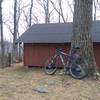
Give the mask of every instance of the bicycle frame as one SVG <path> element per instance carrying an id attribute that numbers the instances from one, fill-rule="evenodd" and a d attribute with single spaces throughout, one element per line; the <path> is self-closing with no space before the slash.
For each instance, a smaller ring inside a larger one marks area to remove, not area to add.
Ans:
<path id="1" fill-rule="evenodd" d="M 63 55 L 67 58 L 68 56 L 69 58 L 69 54 L 63 52 L 59 50 L 58 50 L 54 57 L 55 58 L 58 56 L 60 58 L 61 62 L 62 63 L 64 67 L 64 71 L 66 71 L 66 64 L 64 60 Z"/>

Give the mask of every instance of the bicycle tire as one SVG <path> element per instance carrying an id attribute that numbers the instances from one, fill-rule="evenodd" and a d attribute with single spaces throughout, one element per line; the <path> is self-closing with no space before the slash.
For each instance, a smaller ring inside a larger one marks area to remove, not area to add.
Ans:
<path id="1" fill-rule="evenodd" d="M 84 62 L 85 63 L 71 65 L 70 69 L 69 70 L 71 76 L 76 79 L 81 79 L 85 78 L 88 74 L 87 68 L 87 64 Z"/>
<path id="2" fill-rule="evenodd" d="M 57 71 L 56 58 L 50 57 L 52 58 L 49 58 L 46 62 L 44 66 L 44 72 L 49 75 L 51 75 L 55 74 L 56 70 Z"/>

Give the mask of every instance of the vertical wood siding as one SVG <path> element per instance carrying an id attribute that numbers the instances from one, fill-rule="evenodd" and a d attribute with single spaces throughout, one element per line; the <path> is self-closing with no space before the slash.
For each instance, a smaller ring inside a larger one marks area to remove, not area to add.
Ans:
<path id="1" fill-rule="evenodd" d="M 43 43 L 40 44 L 26 43 L 24 45 L 24 65 L 29 66 L 43 66 L 46 60 L 53 55 L 54 55 L 55 51 L 55 49 L 59 47 L 59 48 L 63 48 L 65 52 L 67 52 L 68 53 L 70 48 L 70 44 L 60 44 L 62 43 L 56 44 L 50 44 L 52 43 L 48 44 L 41 44 Z M 100 67 L 100 43 L 94 43 L 94 52 L 96 60 L 98 66 Z"/>
<path id="2" fill-rule="evenodd" d="M 98 67 L 100 68 L 100 43 L 94 43 L 94 53 L 96 61 Z"/>
<path id="3" fill-rule="evenodd" d="M 24 46 L 24 65 L 29 66 L 43 66 L 43 65 L 47 59 L 53 55 L 54 55 L 55 51 L 55 49 L 59 47 L 64 49 L 64 51 L 68 52 L 69 50 L 69 46 L 71 45 L 67 44 L 39 44 L 25 43 Z"/>

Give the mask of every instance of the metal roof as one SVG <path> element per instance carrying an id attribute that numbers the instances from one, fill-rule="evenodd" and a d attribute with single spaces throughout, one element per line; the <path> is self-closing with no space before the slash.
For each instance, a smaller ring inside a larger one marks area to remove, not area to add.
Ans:
<path id="1" fill-rule="evenodd" d="M 62 43 L 71 42 L 72 32 L 72 23 L 52 23 L 48 24 L 37 24 L 33 25 L 18 38 L 20 39 L 17 39 L 17 42 L 30 43 Z M 93 23 L 92 34 L 94 43 L 95 42 L 100 42 L 100 21 L 97 21 Z"/>

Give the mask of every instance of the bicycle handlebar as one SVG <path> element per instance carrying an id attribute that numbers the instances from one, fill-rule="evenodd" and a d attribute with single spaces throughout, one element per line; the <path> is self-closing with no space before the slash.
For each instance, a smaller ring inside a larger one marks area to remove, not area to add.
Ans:
<path id="1" fill-rule="evenodd" d="M 56 48 L 56 52 L 66 56 L 70 56 L 70 55 L 62 51 L 64 50 L 61 48 Z"/>
<path id="2" fill-rule="evenodd" d="M 56 48 L 56 51 L 63 51 L 63 49 L 61 48 Z"/>

